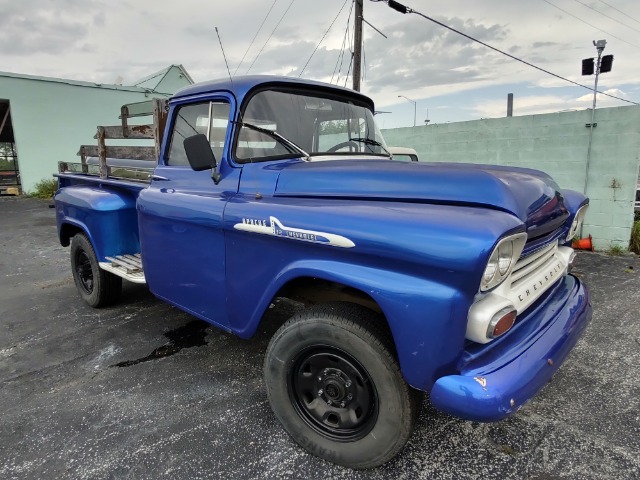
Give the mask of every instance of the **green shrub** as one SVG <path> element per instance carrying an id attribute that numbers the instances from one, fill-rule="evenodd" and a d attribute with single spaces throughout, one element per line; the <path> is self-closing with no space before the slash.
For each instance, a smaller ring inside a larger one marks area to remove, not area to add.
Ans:
<path id="1" fill-rule="evenodd" d="M 640 219 L 634 222 L 632 229 L 630 244 L 630 250 L 636 254 L 640 254 Z"/>
<path id="2" fill-rule="evenodd" d="M 624 252 L 624 248 L 621 246 L 617 244 L 612 244 L 607 252 L 607 253 L 612 256 L 619 256 Z"/>
<path id="3" fill-rule="evenodd" d="M 58 188 L 58 183 L 57 179 L 51 178 L 53 179 L 44 179 L 40 181 L 35 184 L 35 188 L 33 192 L 29 195 L 36 198 L 47 199 L 51 199 L 57 190 Z"/>

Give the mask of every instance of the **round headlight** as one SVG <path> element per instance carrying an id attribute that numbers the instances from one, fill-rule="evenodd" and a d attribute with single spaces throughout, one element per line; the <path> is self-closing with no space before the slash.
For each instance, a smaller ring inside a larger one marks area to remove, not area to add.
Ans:
<path id="1" fill-rule="evenodd" d="M 570 242 L 578 232 L 581 226 L 585 216 L 588 208 L 588 204 L 582 206 L 576 213 L 573 220 L 565 241 Z"/>
<path id="2" fill-rule="evenodd" d="M 482 280 L 485 285 L 490 283 L 493 279 L 498 269 L 498 260 L 495 254 L 491 256 L 491 257 L 485 269 Z"/>
<path id="3" fill-rule="evenodd" d="M 508 241 L 499 246 L 498 261 L 498 270 L 500 275 L 503 276 L 506 274 L 510 267 L 513 259 L 513 246 L 512 242 Z"/>
<path id="4" fill-rule="evenodd" d="M 480 292 L 485 292 L 496 287 L 505 281 L 512 267 L 519 257 L 525 245 L 527 238 L 527 234 L 523 232 L 505 237 L 499 240 L 490 255 L 482 275 L 480 287 Z"/>

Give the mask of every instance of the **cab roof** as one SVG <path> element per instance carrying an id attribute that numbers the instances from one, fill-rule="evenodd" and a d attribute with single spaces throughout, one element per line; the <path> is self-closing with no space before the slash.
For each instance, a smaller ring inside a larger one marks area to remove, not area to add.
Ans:
<path id="1" fill-rule="evenodd" d="M 256 88 L 270 85 L 275 86 L 285 86 L 318 89 L 339 94 L 358 98 L 359 101 L 369 105 L 372 111 L 374 110 L 374 103 L 370 98 L 360 93 L 353 90 L 334 85 L 316 81 L 291 77 L 266 75 L 255 75 L 251 76 L 240 76 L 234 77 L 232 81 L 228 78 L 219 79 L 195 84 L 181 89 L 174 94 L 172 99 L 177 99 L 191 96 L 202 95 L 213 92 L 223 90 L 232 93 L 240 104 L 246 95 L 252 90 Z"/>

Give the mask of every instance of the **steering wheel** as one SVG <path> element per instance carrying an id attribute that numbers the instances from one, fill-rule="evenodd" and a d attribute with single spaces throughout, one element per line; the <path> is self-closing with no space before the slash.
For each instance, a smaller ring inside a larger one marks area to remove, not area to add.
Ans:
<path id="1" fill-rule="evenodd" d="M 345 147 L 352 147 L 357 151 L 359 147 L 359 144 L 353 141 L 346 141 L 335 145 L 327 150 L 326 152 L 328 153 L 332 153 L 337 151 Z"/>

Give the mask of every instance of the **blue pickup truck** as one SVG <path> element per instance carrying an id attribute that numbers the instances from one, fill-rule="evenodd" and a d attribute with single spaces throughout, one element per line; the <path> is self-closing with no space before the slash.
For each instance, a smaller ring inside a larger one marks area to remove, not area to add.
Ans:
<path id="1" fill-rule="evenodd" d="M 560 189 L 548 175 L 536 170 L 484 165 L 393 161 L 375 124 L 373 100 L 357 92 L 317 82 L 270 76 L 255 76 L 198 84 L 181 90 L 163 106 L 155 108 L 156 158 L 144 179 L 115 174 L 124 167 L 105 160 L 124 152 L 105 145 L 104 138 L 136 138 L 136 126 L 124 125 L 98 128 L 100 171 L 93 174 L 86 161 L 78 168 L 61 163 L 55 199 L 59 241 L 70 248 L 72 274 L 80 296 L 93 308 L 115 303 L 124 280 L 147 284 L 153 295 L 246 340 L 256 333 L 265 312 L 278 296 L 304 303 L 305 308 L 281 326 L 270 341 L 263 366 L 266 391 L 274 413 L 290 436 L 312 454 L 347 467 L 369 469 L 393 458 L 409 440 L 426 391 L 433 406 L 452 415 L 475 421 L 497 421 L 517 411 L 548 382 L 573 348 L 592 316 L 588 289 L 569 272 L 575 254 L 569 244 L 580 227 L 589 200 L 580 193 Z"/>

